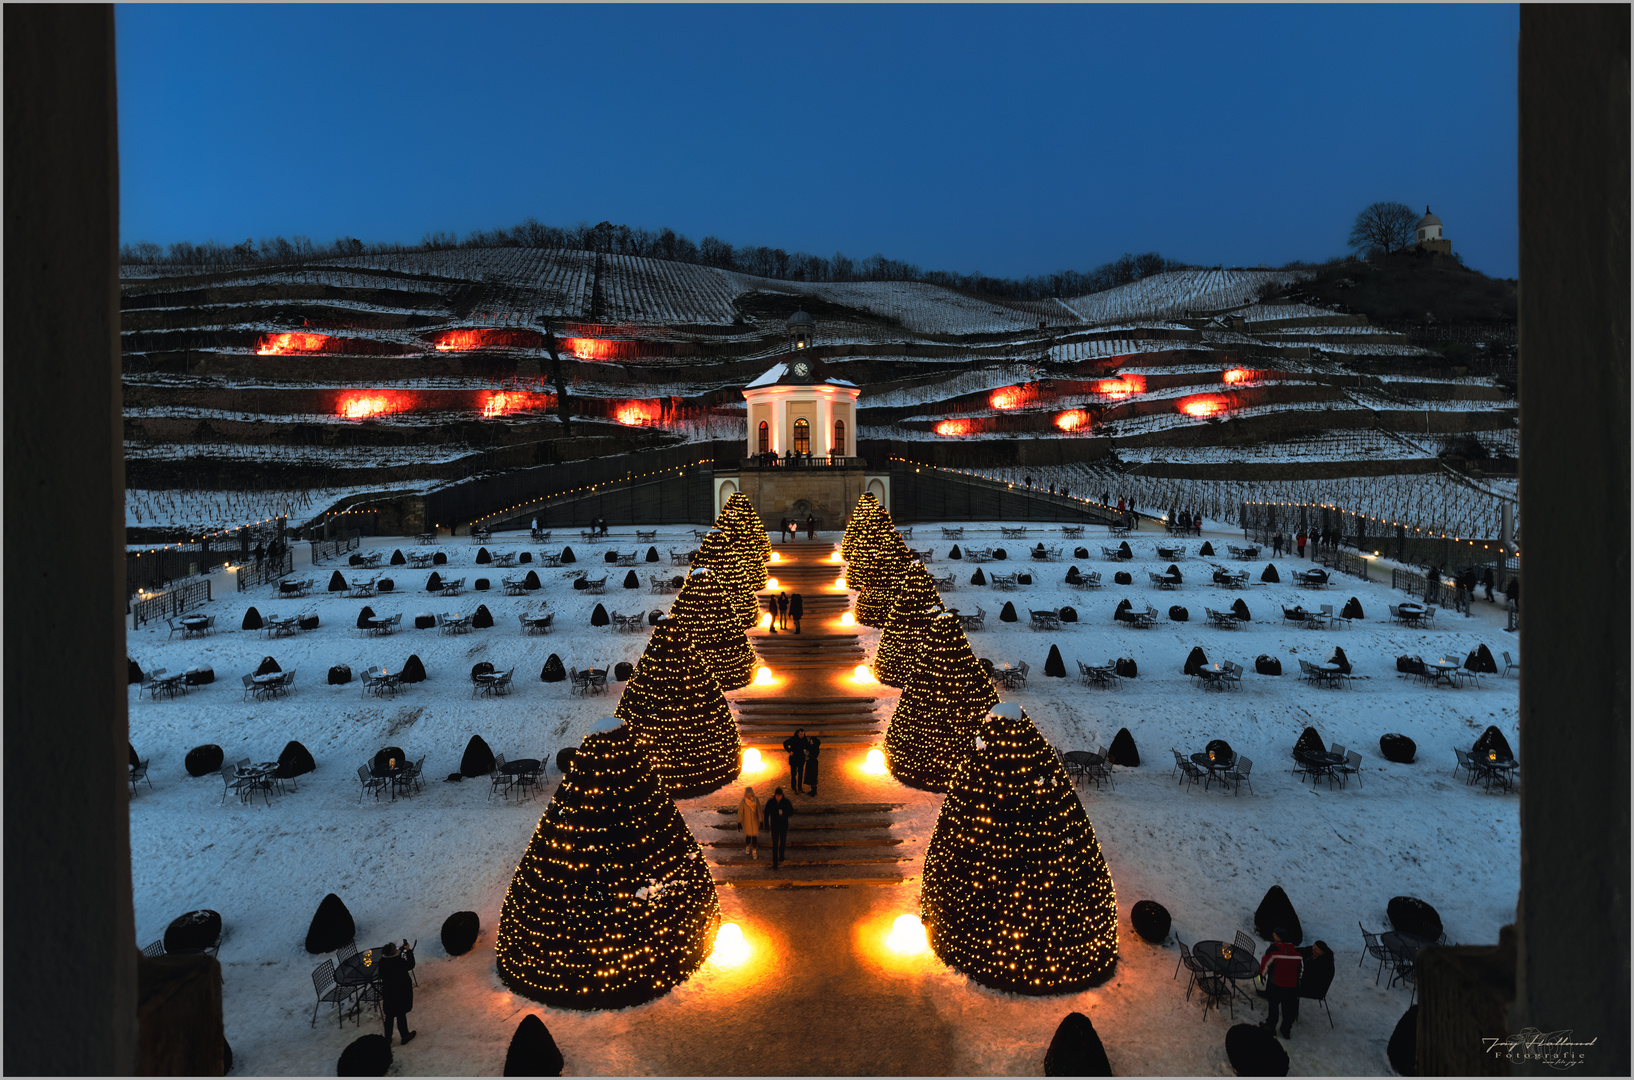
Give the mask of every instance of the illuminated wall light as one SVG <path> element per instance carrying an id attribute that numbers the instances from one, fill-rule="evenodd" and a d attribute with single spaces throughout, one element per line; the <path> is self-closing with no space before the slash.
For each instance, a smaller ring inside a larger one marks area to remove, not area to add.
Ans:
<path id="1" fill-rule="evenodd" d="M 924 925 L 918 916 L 913 914 L 904 914 L 897 917 L 886 939 L 887 946 L 894 952 L 903 955 L 917 955 L 929 952 L 929 946 Z"/>
<path id="2" fill-rule="evenodd" d="M 717 931 L 714 948 L 710 956 L 710 961 L 718 966 L 725 967 L 736 967 L 750 958 L 751 950 L 738 924 L 728 922 L 721 924 Z"/>

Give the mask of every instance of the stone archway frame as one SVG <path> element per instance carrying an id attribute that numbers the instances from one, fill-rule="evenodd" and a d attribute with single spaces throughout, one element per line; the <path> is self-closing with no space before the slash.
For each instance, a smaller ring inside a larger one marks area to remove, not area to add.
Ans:
<path id="1" fill-rule="evenodd" d="M 888 510 L 891 508 L 890 499 L 890 489 L 891 479 L 889 474 L 866 476 L 864 490 L 874 494 L 881 506 Z"/>
<path id="2" fill-rule="evenodd" d="M 723 510 L 726 503 L 731 496 L 739 491 L 739 486 L 736 478 L 727 478 L 719 481 L 716 487 L 715 500 L 715 514 L 717 518 Z"/>

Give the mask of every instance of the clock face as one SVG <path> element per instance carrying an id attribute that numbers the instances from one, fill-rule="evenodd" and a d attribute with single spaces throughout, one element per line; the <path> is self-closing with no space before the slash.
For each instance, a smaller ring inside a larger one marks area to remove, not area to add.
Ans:
<path id="1" fill-rule="evenodd" d="M 793 364 L 793 373 L 799 377 L 807 377 L 810 373 L 810 366 L 803 361 Z"/>

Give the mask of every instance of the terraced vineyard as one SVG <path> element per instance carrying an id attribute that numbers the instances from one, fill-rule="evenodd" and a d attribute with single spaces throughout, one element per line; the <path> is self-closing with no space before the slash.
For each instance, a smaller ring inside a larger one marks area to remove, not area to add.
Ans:
<path id="1" fill-rule="evenodd" d="M 1305 271 L 1272 270 L 1212 269 L 1175 271 L 1156 274 L 1117 288 L 1060 301 L 1084 321 L 1093 324 L 1132 319 L 1164 318 L 1231 309 L 1251 303 L 1266 286 L 1280 288 L 1311 276 Z"/>

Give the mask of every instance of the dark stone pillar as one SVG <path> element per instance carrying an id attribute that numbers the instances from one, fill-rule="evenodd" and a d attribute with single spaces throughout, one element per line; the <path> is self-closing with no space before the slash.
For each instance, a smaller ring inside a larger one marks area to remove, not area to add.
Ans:
<path id="1" fill-rule="evenodd" d="M 1577 1073 L 1628 1076 L 1630 1064 L 1629 623 L 1625 604 L 1581 604 L 1584 537 L 1596 538 L 1596 572 L 1616 594 L 1629 582 L 1629 242 L 1630 8 L 1625 5 L 1522 5 L 1519 59 L 1520 123 L 1520 475 L 1527 614 L 1521 625 L 1520 727 L 1522 863 L 1518 924 L 1516 1026 L 1572 1031 L 1574 1040 L 1598 1039 Z M 1543 1065 L 1517 1065 L 1514 1071 L 1558 1075 Z"/>
<path id="2" fill-rule="evenodd" d="M 49 557 L 24 534 L 6 549 L 7 609 L 28 613 L 28 631 L 5 634 L 5 747 L 11 762 L 52 763 L 50 767 L 9 769 L 5 784 L 6 1071 L 13 1074 L 132 1074 L 137 1068 L 136 972 L 129 847 L 123 573 L 123 477 L 117 286 L 118 184 L 113 8 L 100 5 L 7 5 L 5 12 L 5 305 L 8 354 L 5 370 L 6 519 L 25 534 L 49 526 Z M 64 667 L 75 670 L 72 680 L 17 677 Z"/>
<path id="3" fill-rule="evenodd" d="M 221 966 L 215 957 L 203 954 L 169 954 L 140 960 L 139 979 L 140 1076 L 220 1076 L 224 1073 L 224 1041 Z"/>

